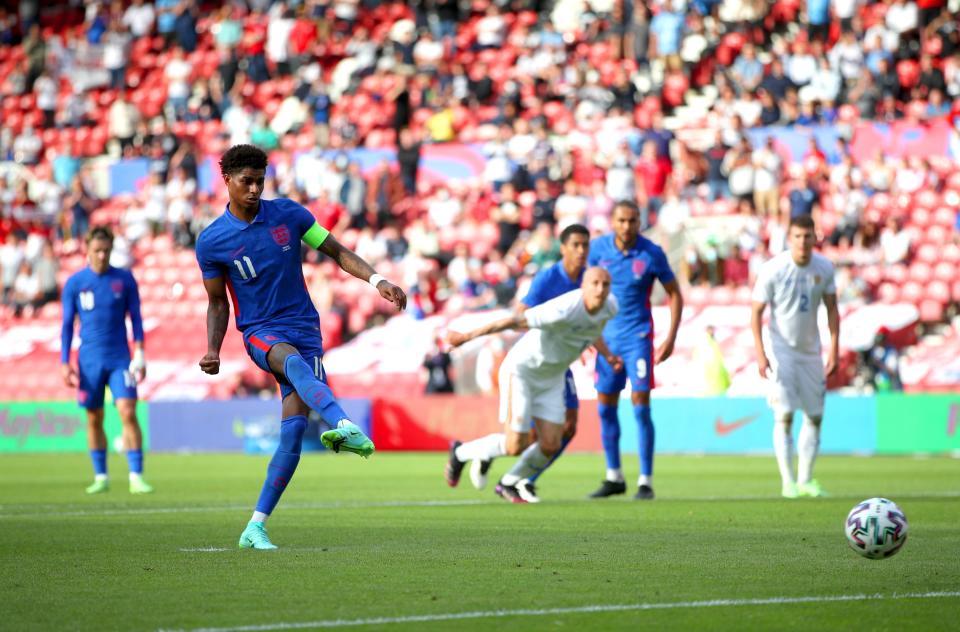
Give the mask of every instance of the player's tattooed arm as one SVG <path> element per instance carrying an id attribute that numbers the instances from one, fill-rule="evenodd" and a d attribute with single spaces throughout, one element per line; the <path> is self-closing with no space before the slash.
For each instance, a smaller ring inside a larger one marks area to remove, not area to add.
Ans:
<path id="1" fill-rule="evenodd" d="M 453 347 L 458 347 L 475 338 L 511 329 L 516 330 L 523 330 L 529 327 L 526 317 L 521 314 L 504 318 L 493 322 L 485 326 L 478 328 L 466 333 L 462 333 L 453 331 L 448 331 L 446 337 L 447 342 Z"/>
<path id="2" fill-rule="evenodd" d="M 376 272 L 370 265 L 355 253 L 338 242 L 333 235 L 329 234 L 319 246 L 318 250 L 333 259 L 341 269 L 357 278 L 368 282 Z M 407 297 L 401 288 L 384 279 L 378 283 L 376 287 L 382 298 L 395 304 L 399 310 L 404 310 L 407 303 Z"/>
<path id="3" fill-rule="evenodd" d="M 207 327 L 208 347 L 207 352 L 199 362 L 200 368 L 206 373 L 213 375 L 219 373 L 220 363 L 219 353 L 229 324 L 229 306 L 225 282 L 222 277 L 215 277 L 210 279 L 204 279 L 204 286 L 208 296 Z"/>

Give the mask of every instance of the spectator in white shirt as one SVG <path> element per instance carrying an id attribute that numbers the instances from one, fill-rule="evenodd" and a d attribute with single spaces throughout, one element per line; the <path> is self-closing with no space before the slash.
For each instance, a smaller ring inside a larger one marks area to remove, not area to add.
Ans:
<path id="1" fill-rule="evenodd" d="M 143 0 L 133 0 L 132 5 L 125 10 L 122 19 L 123 23 L 128 27 L 133 37 L 138 38 L 152 34 L 155 20 L 155 12 L 152 3 L 148 3 Z"/>

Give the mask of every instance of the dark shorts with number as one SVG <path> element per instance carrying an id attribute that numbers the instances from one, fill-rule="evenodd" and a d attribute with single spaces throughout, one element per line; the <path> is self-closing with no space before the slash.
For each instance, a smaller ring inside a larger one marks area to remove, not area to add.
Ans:
<path id="1" fill-rule="evenodd" d="M 129 370 L 129 358 L 104 359 L 100 358 L 85 358 L 81 356 L 78 363 L 79 382 L 78 393 L 78 402 L 81 407 L 90 410 L 97 410 L 104 406 L 105 387 L 109 386 L 113 399 L 137 399 L 137 391 L 135 379 Z"/>
<path id="2" fill-rule="evenodd" d="M 244 337 L 245 346 L 248 354 L 257 366 L 274 376 L 280 387 L 282 400 L 295 391 L 294 387 L 283 377 L 273 372 L 270 367 L 267 357 L 270 350 L 276 344 L 286 343 L 296 348 L 300 355 L 313 370 L 315 376 L 326 384 L 326 377 L 322 362 L 323 353 L 322 340 L 319 333 L 299 331 L 259 329 L 255 332 L 247 332 Z"/>
<path id="3" fill-rule="evenodd" d="M 619 371 L 614 371 L 613 367 L 599 354 L 596 363 L 596 388 L 599 393 L 608 394 L 618 393 L 625 388 L 627 378 L 629 377 L 632 392 L 647 392 L 653 389 L 654 385 L 653 358 L 653 342 L 650 334 L 631 336 L 629 340 L 606 340 L 608 347 L 613 354 L 622 357 L 624 368 Z"/>
<path id="4" fill-rule="evenodd" d="M 564 382 L 564 401 L 566 409 L 579 410 L 579 401 L 575 383 L 572 371 L 568 368 L 565 375 Z"/>

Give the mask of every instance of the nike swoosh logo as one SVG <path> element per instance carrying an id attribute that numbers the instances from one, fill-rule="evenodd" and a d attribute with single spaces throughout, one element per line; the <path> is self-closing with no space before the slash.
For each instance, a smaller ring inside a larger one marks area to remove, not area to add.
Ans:
<path id="1" fill-rule="evenodd" d="M 715 420 L 714 427 L 715 433 L 719 436 L 723 436 L 733 432 L 738 429 L 750 423 L 759 417 L 759 412 L 752 415 L 742 417 L 726 423 L 719 415 Z"/>

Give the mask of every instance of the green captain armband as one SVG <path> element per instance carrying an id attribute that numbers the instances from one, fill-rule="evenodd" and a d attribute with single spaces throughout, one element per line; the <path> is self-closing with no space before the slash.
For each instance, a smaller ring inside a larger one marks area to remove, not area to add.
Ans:
<path id="1" fill-rule="evenodd" d="M 316 249 L 322 244 L 330 233 L 329 231 L 316 222 L 315 222 L 309 230 L 303 235 L 302 239 L 309 247 Z"/>

